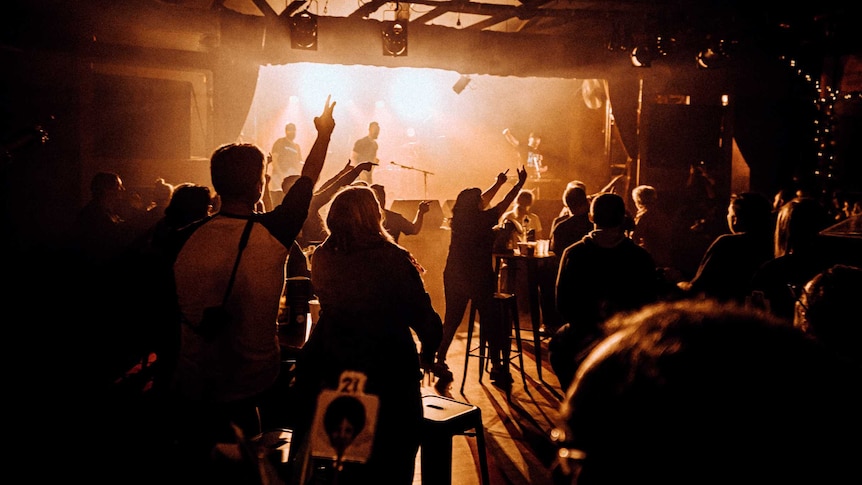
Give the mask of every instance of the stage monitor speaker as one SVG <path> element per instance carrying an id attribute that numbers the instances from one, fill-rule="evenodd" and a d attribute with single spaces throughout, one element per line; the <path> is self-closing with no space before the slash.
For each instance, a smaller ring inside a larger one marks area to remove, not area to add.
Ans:
<path id="1" fill-rule="evenodd" d="M 428 213 L 425 214 L 423 222 L 423 231 L 427 229 L 436 229 L 441 227 L 443 223 L 443 212 L 439 200 L 430 200 L 430 207 Z M 412 221 L 416 214 L 421 200 L 410 200 L 398 199 L 391 202 L 390 210 L 399 214 Z"/>

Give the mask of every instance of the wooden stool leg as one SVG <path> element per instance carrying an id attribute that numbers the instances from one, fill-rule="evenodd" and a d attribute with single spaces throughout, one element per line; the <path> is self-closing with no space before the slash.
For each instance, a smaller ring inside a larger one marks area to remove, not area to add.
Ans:
<path id="1" fill-rule="evenodd" d="M 482 485 L 490 485 L 489 472 L 486 454 L 486 446 L 484 432 L 484 428 L 481 416 L 481 409 L 477 409 L 478 418 L 477 419 L 478 423 L 475 428 L 477 449 L 479 457 Z"/>
<path id="2" fill-rule="evenodd" d="M 513 325 L 517 352 L 518 354 L 520 371 L 525 389 L 527 389 L 527 384 L 524 365 L 523 354 L 523 348 L 520 330 L 520 324 L 516 298 L 512 298 L 511 301 L 512 301 L 510 309 L 513 315 Z"/>
<path id="3" fill-rule="evenodd" d="M 460 389 L 460 392 L 463 396 L 465 384 L 467 376 L 469 357 L 470 359 L 472 351 L 471 348 L 471 344 L 474 330 L 476 311 L 475 305 L 471 302 L 468 323 L 468 328 L 465 355 L 465 360 L 462 381 Z M 481 372 L 480 374 L 480 382 L 481 380 Z"/>
<path id="4" fill-rule="evenodd" d="M 479 344 L 478 348 L 479 352 L 478 381 L 481 385 L 483 376 L 486 369 L 488 352 L 487 331 L 487 325 L 484 325 L 481 320 L 481 316 L 480 314 L 479 331 Z M 473 307 L 471 311 L 475 317 L 477 308 Z"/>

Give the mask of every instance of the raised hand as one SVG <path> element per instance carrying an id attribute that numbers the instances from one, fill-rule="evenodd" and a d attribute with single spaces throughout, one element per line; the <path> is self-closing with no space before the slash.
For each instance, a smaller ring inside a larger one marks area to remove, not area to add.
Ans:
<path id="1" fill-rule="evenodd" d="M 501 185 L 507 181 L 508 180 L 508 176 L 507 175 L 508 170 L 507 168 L 506 172 L 502 172 L 498 174 L 497 179 L 497 184 Z"/>
<path id="2" fill-rule="evenodd" d="M 325 161 L 332 133 L 335 126 L 335 122 L 332 115 L 334 107 L 336 103 L 331 101 L 331 95 L 327 96 L 325 105 L 320 116 L 314 117 L 313 121 L 318 133 L 314 143 L 302 167 L 301 175 L 310 178 L 315 185 L 316 185 Z"/>
<path id="3" fill-rule="evenodd" d="M 336 102 L 331 102 L 331 95 L 328 95 L 324 108 L 320 116 L 314 117 L 314 123 L 316 128 L 319 133 L 323 132 L 330 133 L 334 130 L 335 122 L 332 115 Z"/>
<path id="4" fill-rule="evenodd" d="M 419 205 L 418 209 L 420 213 L 427 213 L 430 209 L 430 201 L 421 201 Z"/>
<path id="5" fill-rule="evenodd" d="M 527 177 L 527 172 L 526 167 L 523 166 L 517 169 L 519 183 L 522 184 L 526 181 Z"/>

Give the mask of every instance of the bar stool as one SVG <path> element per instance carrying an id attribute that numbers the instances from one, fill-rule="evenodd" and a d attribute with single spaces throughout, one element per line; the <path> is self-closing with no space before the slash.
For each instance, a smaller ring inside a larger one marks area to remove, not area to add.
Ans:
<path id="1" fill-rule="evenodd" d="M 452 439 L 454 435 L 472 436 L 476 438 L 482 485 L 490 485 L 481 409 L 477 406 L 434 394 L 423 395 L 423 426 L 420 457 L 421 481 L 423 485 L 452 485 Z"/>
<path id="2" fill-rule="evenodd" d="M 510 330 L 510 341 L 514 339 L 515 349 L 509 353 L 509 362 L 517 356 L 519 360 L 521 376 L 526 390 L 527 384 L 523 360 L 523 352 L 516 294 L 498 292 L 493 295 L 495 305 L 500 305 L 500 316 L 502 321 L 497 324 L 510 326 L 514 333 Z M 493 322 L 480 322 L 479 329 L 479 344 L 472 348 L 472 341 L 477 311 L 476 303 L 471 301 L 466 346 L 464 369 L 460 391 L 463 395 L 470 357 L 479 358 L 479 382 L 481 383 L 487 364 L 486 360 L 488 345 L 484 329 Z M 509 390 L 506 397 L 510 397 Z"/>

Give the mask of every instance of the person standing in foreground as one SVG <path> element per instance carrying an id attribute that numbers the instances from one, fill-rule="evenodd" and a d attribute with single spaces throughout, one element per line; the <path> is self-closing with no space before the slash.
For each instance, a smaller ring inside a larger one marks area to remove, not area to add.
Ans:
<path id="1" fill-rule="evenodd" d="M 699 485 L 780 483 L 798 485 L 860 483 L 860 426 L 859 373 L 802 332 L 766 313 L 708 299 L 655 303 L 633 314 L 619 314 L 607 323 L 610 336 L 603 340 L 578 369 L 574 383 L 567 390 L 559 413 L 564 426 L 550 433 L 559 451 L 553 483 L 586 485 L 609 484 L 658 483 L 665 485 Z"/>
<path id="2" fill-rule="evenodd" d="M 284 268 L 288 253 L 306 217 L 314 186 L 319 178 L 335 123 L 332 114 L 335 103 L 328 97 L 321 115 L 314 120 L 318 135 L 298 180 L 273 211 L 256 214 L 255 208 L 263 193 L 265 181 L 265 156 L 258 147 L 250 144 L 230 144 L 219 147 L 211 157 L 211 174 L 214 188 L 221 198 L 220 212 L 182 230 L 173 268 L 181 330 L 180 349 L 172 384 L 180 409 L 180 440 L 189 454 L 184 462 L 196 479 L 203 473 L 214 473 L 210 457 L 215 443 L 235 441 L 234 424 L 249 438 L 273 424 L 266 405 L 271 402 L 281 366 L 280 349 L 276 325 L 279 299 L 284 285 Z M 231 319 L 209 338 L 203 330 L 205 310 L 222 304 L 237 257 L 241 236 L 249 226 L 248 241 L 237 268 L 233 287 L 223 306 Z"/>
<path id="3" fill-rule="evenodd" d="M 363 394 L 375 396 L 379 401 L 371 454 L 365 464 L 336 469 L 341 485 L 377 483 L 410 485 L 413 481 L 415 460 L 420 444 L 422 420 L 421 382 L 424 370 L 429 368 L 442 336 L 442 322 L 433 308 L 422 279 L 424 270 L 409 252 L 396 244 L 383 227 L 382 212 L 374 192 L 364 186 L 353 186 L 341 190 L 333 200 L 327 216 L 328 237 L 315 251 L 311 279 L 320 304 L 320 317 L 297 361 L 294 389 L 297 409 L 291 451 L 294 476 L 320 473 L 320 462 L 306 468 L 307 459 L 302 451 L 314 437 L 309 427 L 317 405 L 323 398 L 323 391 L 342 390 L 340 379 L 344 372 L 365 375 Z M 413 335 L 414 331 L 422 347 L 418 351 Z"/>
<path id="4" fill-rule="evenodd" d="M 656 266 L 650 254 L 627 236 L 624 227 L 626 216 L 625 202 L 620 195 L 604 192 L 592 200 L 590 213 L 595 229 L 579 241 L 567 247 L 561 255 L 556 282 L 556 307 L 564 323 L 554 334 L 548 346 L 550 363 L 563 389 L 567 388 L 586 353 L 603 337 L 602 322 L 619 312 L 633 311 L 658 299 Z"/>

